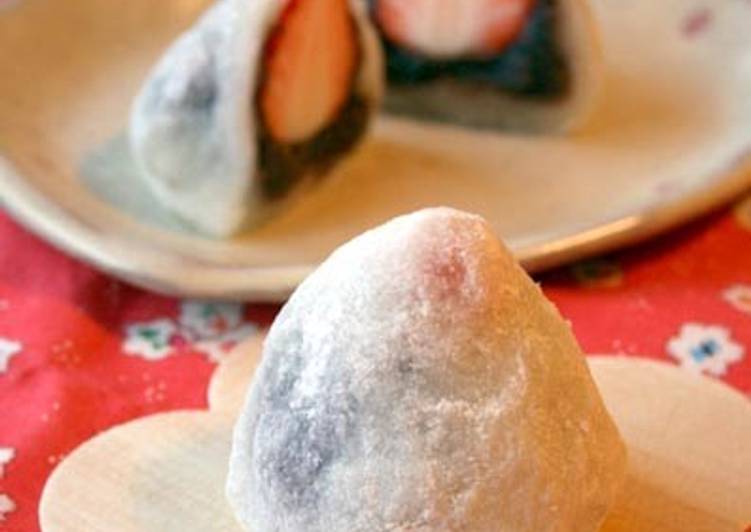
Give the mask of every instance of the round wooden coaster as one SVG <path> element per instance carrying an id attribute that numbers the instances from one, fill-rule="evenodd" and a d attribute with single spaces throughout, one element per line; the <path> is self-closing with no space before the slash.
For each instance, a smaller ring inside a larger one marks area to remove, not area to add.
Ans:
<path id="1" fill-rule="evenodd" d="M 751 436 L 751 403 L 737 392 L 711 379 L 689 375 L 676 367 L 641 359 L 618 357 L 591 357 L 590 366 L 603 398 L 629 448 L 629 471 L 623 493 L 601 530 L 605 532 L 725 532 L 739 532 L 751 523 L 751 453 L 747 452 Z M 232 424 L 260 355 L 262 337 L 248 340 L 220 364 L 209 388 L 210 412 L 178 412 L 155 415 L 110 429 L 82 445 L 61 463 L 47 482 L 40 507 L 40 522 L 44 532 L 68 532 L 84 530 L 156 532 L 195 530 L 240 532 L 223 495 Z"/>
<path id="2" fill-rule="evenodd" d="M 260 360 L 265 334 L 258 334 L 239 345 L 226 357 L 222 361 L 213 373 L 208 389 L 208 402 L 212 411 L 220 412 L 226 412 L 234 418 L 245 401 L 246 390 Z"/>
<path id="3" fill-rule="evenodd" d="M 628 477 L 619 501 L 603 527 L 603 532 L 687 532 L 740 532 L 751 523 L 751 403 L 744 396 L 716 380 L 690 374 L 673 366 L 642 359 L 611 357 L 590 357 L 590 367 L 609 411 L 613 417 L 628 447 L 629 457 Z"/>
<path id="4" fill-rule="evenodd" d="M 60 463 L 46 483 L 39 509 L 39 519 L 42 530 L 60 532 L 100 531 L 136 532 L 240 531 L 224 497 L 227 458 L 229 453 L 232 419 L 207 412 L 173 412 L 154 415 L 113 428 L 88 441 Z"/>

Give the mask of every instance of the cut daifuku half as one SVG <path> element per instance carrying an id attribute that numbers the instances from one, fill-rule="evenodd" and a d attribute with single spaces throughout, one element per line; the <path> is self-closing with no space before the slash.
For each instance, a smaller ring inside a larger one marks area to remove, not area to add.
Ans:
<path id="1" fill-rule="evenodd" d="M 386 50 L 388 87 L 385 108 L 395 114 L 480 128 L 520 130 L 538 132 L 570 130 L 584 123 L 594 107 L 600 90 L 602 70 L 599 40 L 586 0 L 369 0 L 371 15 L 378 27 Z"/>
<path id="2" fill-rule="evenodd" d="M 479 217 L 448 209 L 430 209 L 396 219 L 345 244 L 303 282 L 280 313 L 266 339 L 262 359 L 234 433 L 227 494 L 239 519 L 248 531 L 320 532 L 441 531 L 596 532 L 612 502 L 624 474 L 625 450 L 618 433 L 604 407 L 570 327 Z"/>
<path id="3" fill-rule="evenodd" d="M 169 49 L 150 75 L 132 109 L 130 133 L 132 151 L 146 182 L 163 205 L 204 233 L 223 237 L 235 231 L 245 220 L 259 221 L 303 183 L 326 172 L 361 140 L 381 94 L 382 65 L 378 40 L 368 21 L 365 5 L 356 0 L 220 0 Z"/>

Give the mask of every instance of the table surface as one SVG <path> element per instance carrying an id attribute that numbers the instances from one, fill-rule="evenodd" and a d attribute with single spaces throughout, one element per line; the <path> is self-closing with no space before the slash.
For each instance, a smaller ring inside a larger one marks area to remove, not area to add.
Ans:
<path id="1" fill-rule="evenodd" d="M 215 364 L 237 341 L 272 321 L 278 306 L 225 304 L 180 300 L 151 294 L 124 284 L 58 252 L 0 213 L 0 452 L 0 530 L 25 532 L 38 530 L 37 510 L 40 494 L 47 476 L 67 453 L 97 433 L 119 423 L 157 412 L 206 406 L 206 384 Z M 671 362 L 689 371 L 720 379 L 747 395 L 751 394 L 751 270 L 751 195 L 724 210 L 647 244 L 606 257 L 581 262 L 539 277 L 545 291 L 571 323 L 585 352 L 648 357 Z"/>

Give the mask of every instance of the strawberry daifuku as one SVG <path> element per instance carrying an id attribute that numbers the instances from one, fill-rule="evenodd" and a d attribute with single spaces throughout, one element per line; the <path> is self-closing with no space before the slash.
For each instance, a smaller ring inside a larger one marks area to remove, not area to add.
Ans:
<path id="1" fill-rule="evenodd" d="M 171 46 L 149 76 L 134 104 L 130 124 L 131 151 L 144 179 L 160 203 L 194 228 L 211 236 L 228 236 L 246 223 L 262 221 L 296 190 L 330 170 L 334 164 L 349 153 L 363 136 L 377 107 L 382 90 L 382 66 L 380 46 L 368 19 L 366 6 L 358 0 L 221 0 Z"/>
<path id="2" fill-rule="evenodd" d="M 243 409 L 235 425 L 226 494 L 240 523 L 251 532 L 501 532 L 597 532 L 619 489 L 625 467 L 625 447 L 601 399 L 570 327 L 479 216 L 439 207 L 399 217 L 344 244 L 298 287 L 271 327 Z"/>
<path id="3" fill-rule="evenodd" d="M 313 137 L 334 120 L 349 99 L 356 71 L 359 52 L 357 30 L 349 12 L 348 0 L 292 0 L 287 5 L 267 44 L 264 59 L 264 74 L 259 93 L 263 120 L 271 135 L 282 142 L 302 142 Z"/>
<path id="4" fill-rule="evenodd" d="M 534 0 L 378 0 L 374 5 L 375 16 L 384 33 L 390 41 L 431 57 L 444 57 L 449 58 L 469 56 L 491 56 L 501 52 L 524 28 Z"/>
<path id="5" fill-rule="evenodd" d="M 394 114 L 479 128 L 542 131 L 570 129 L 582 123 L 593 107 L 600 82 L 600 60 L 598 39 L 588 8 L 583 0 L 370 0 L 371 15 L 379 29 L 386 52 L 387 77 L 389 84 L 385 102 L 386 109 Z"/>

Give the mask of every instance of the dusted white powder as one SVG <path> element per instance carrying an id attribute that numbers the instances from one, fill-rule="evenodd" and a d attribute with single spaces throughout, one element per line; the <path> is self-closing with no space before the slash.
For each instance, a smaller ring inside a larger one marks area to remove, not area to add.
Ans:
<path id="1" fill-rule="evenodd" d="M 241 522 L 253 532 L 452 531 L 597 531 L 620 481 L 624 465 L 624 447 L 604 408 L 570 328 L 479 217 L 440 207 L 398 218 L 343 245 L 302 284 L 279 315 L 266 340 L 263 358 L 235 430 L 228 485 L 229 498 Z"/>

